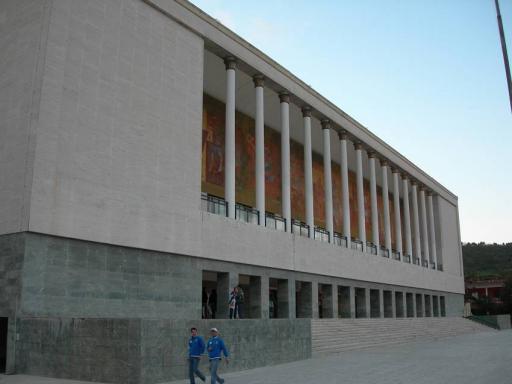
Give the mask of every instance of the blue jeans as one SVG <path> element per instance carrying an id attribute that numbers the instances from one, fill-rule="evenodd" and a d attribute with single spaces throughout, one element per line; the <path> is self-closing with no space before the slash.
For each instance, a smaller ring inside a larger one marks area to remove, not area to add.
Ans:
<path id="1" fill-rule="evenodd" d="M 224 382 L 224 379 L 220 378 L 217 374 L 217 371 L 219 364 L 221 360 L 219 359 L 211 359 L 210 362 L 210 368 L 211 380 L 211 384 L 216 384 L 217 382 L 221 384 L 225 383 Z"/>
<path id="2" fill-rule="evenodd" d="M 204 381 L 206 380 L 205 376 L 199 371 L 198 367 L 200 360 L 200 358 L 190 357 L 189 360 L 189 372 L 190 384 L 195 384 L 195 376 L 193 375 L 196 375 Z"/>

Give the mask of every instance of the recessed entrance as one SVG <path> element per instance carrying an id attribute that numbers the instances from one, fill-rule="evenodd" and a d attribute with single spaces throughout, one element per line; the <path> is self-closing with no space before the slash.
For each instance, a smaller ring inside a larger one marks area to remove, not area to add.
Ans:
<path id="1" fill-rule="evenodd" d="M 379 318 L 380 316 L 381 311 L 380 304 L 380 295 L 379 290 L 375 289 L 371 289 L 370 292 L 370 317 L 373 318 Z"/>
<path id="2" fill-rule="evenodd" d="M 439 317 L 439 297 L 435 295 L 432 296 L 433 312 L 433 316 L 435 317 Z"/>
<path id="3" fill-rule="evenodd" d="M 444 296 L 440 296 L 440 312 L 442 317 L 445 317 L 446 315 L 445 297 Z"/>
<path id="4" fill-rule="evenodd" d="M 351 318 L 350 297 L 350 287 L 346 286 L 338 286 L 338 307 L 339 315 L 337 315 L 341 318 Z"/>
<path id="5" fill-rule="evenodd" d="M 425 317 L 430 317 L 432 316 L 431 311 L 431 296 L 429 295 L 425 295 Z"/>
<path id="6" fill-rule="evenodd" d="M 296 318 L 312 318 L 312 282 L 296 281 Z"/>
<path id="7" fill-rule="evenodd" d="M 211 318 L 227 318 L 229 313 L 227 295 L 233 287 L 229 287 L 229 273 L 210 271 L 203 271 L 202 282 L 202 318 L 206 319 Z M 219 297 L 219 292 L 221 293 Z"/>
<path id="8" fill-rule="evenodd" d="M 5 373 L 6 368 L 7 346 L 8 321 L 8 317 L 0 317 L 0 373 Z"/>
<path id="9" fill-rule="evenodd" d="M 318 312 L 320 318 L 333 318 L 333 300 L 332 302 L 333 297 L 332 284 L 318 284 Z"/>
<path id="10" fill-rule="evenodd" d="M 406 293 L 406 313 L 408 318 L 410 318 L 414 317 L 414 297 L 412 293 Z"/>
<path id="11" fill-rule="evenodd" d="M 404 293 L 402 292 L 397 292 L 399 291 L 395 292 L 395 297 L 396 317 L 399 318 L 403 318 L 405 314 L 404 307 L 404 296 L 403 298 Z"/>
<path id="12" fill-rule="evenodd" d="M 238 294 L 239 299 L 237 305 L 238 318 L 261 318 L 261 280 L 260 276 L 239 275 L 239 286 L 242 291 Z"/>
<path id="13" fill-rule="evenodd" d="M 283 279 L 269 278 L 269 318 L 288 318 L 289 307 L 288 292 L 288 279 Z"/>
<path id="14" fill-rule="evenodd" d="M 392 296 L 393 292 L 391 291 L 385 290 L 383 291 L 384 311 L 384 317 L 387 318 L 392 318 L 393 316 L 393 311 Z"/>
<path id="15" fill-rule="evenodd" d="M 363 318 L 367 317 L 366 308 L 366 299 L 365 288 L 355 288 L 355 300 L 356 314 L 356 318 Z"/>
<path id="16" fill-rule="evenodd" d="M 423 317 L 423 299 L 421 294 L 416 294 L 416 317 Z"/>

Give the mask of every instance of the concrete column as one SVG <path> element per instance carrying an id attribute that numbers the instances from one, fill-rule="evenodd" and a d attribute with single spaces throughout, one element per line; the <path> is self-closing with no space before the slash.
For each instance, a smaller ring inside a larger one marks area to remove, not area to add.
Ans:
<path id="1" fill-rule="evenodd" d="M 349 288 L 350 312 L 350 318 L 354 319 L 355 317 L 356 319 L 356 313 L 355 294 L 355 287 L 351 286 Z"/>
<path id="2" fill-rule="evenodd" d="M 305 106 L 302 110 L 304 123 L 304 167 L 305 189 L 305 217 L 306 223 L 309 227 L 309 237 L 314 238 L 314 221 L 313 188 L 312 165 L 312 155 L 311 132 L 311 109 Z"/>
<path id="3" fill-rule="evenodd" d="M 384 221 L 385 247 L 389 252 L 390 256 L 392 251 L 391 231 L 390 218 L 389 199 L 388 176 L 388 163 L 385 159 L 381 161 L 382 175 L 382 188 Z"/>
<path id="4" fill-rule="evenodd" d="M 371 318 L 371 295 L 370 288 L 365 288 L 365 317 L 367 318 Z"/>
<path id="5" fill-rule="evenodd" d="M 225 121 L 225 198 L 227 205 L 228 217 L 235 218 L 235 139 L 235 105 L 236 59 L 232 57 L 225 58 L 226 78 L 226 98 Z"/>
<path id="6" fill-rule="evenodd" d="M 326 228 L 329 234 L 329 242 L 334 243 L 333 210 L 332 185 L 331 156 L 330 143 L 330 121 L 327 119 L 322 119 L 321 123 L 322 127 L 323 141 L 323 157 L 324 179 L 325 218 Z"/>
<path id="7" fill-rule="evenodd" d="M 319 287 L 318 286 L 318 282 L 314 281 L 312 283 L 312 318 L 315 319 L 319 319 L 318 302 L 318 291 Z"/>
<path id="8" fill-rule="evenodd" d="M 409 184 L 407 175 L 403 174 L 403 199 L 404 215 L 405 249 L 405 253 L 412 258 L 413 253 L 412 242 L 411 229 L 410 206 L 409 199 L 408 184 Z M 411 263 L 413 261 L 411 258 Z"/>
<path id="9" fill-rule="evenodd" d="M 436 243 L 435 228 L 434 214 L 433 203 L 433 199 L 432 192 L 429 191 L 427 194 L 427 202 L 428 210 L 429 224 L 430 246 L 430 254 L 437 268 L 438 268 L 437 251 Z"/>
<path id="10" fill-rule="evenodd" d="M 291 232 L 291 198 L 290 175 L 290 147 L 289 124 L 289 102 L 290 98 L 288 93 L 284 92 L 279 94 L 281 110 L 281 170 L 282 192 L 282 215 L 286 223 L 286 231 Z"/>
<path id="11" fill-rule="evenodd" d="M 371 208 L 372 234 L 372 241 L 377 248 L 378 255 L 380 251 L 379 234 L 378 209 L 377 197 L 376 174 L 375 164 L 376 160 L 376 156 L 374 152 L 368 152 L 369 160 L 370 186 Z"/>
<path id="12" fill-rule="evenodd" d="M 347 239 L 347 246 L 350 250 L 351 246 L 350 210 L 348 168 L 347 143 L 347 135 L 346 131 L 341 131 L 339 134 L 341 154 L 341 178 L 342 198 L 343 220 L 343 234 Z"/>
<path id="13" fill-rule="evenodd" d="M 296 317 L 296 283 L 295 279 L 288 279 L 288 318 L 291 319 L 295 319 Z"/>
<path id="14" fill-rule="evenodd" d="M 384 318 L 384 313 L 385 309 L 384 304 L 384 293 L 383 289 L 380 289 L 378 290 L 379 294 L 379 316 L 380 318 Z"/>
<path id="15" fill-rule="evenodd" d="M 355 142 L 354 146 L 356 154 L 356 174 L 357 194 L 358 216 L 358 224 L 359 240 L 362 240 L 363 251 L 366 251 L 366 234 L 365 223 L 364 190 L 363 177 L 362 154 L 362 144 L 359 142 Z"/>
<path id="16" fill-rule="evenodd" d="M 396 294 L 395 290 L 391 290 L 391 298 L 392 314 L 392 318 L 396 318 L 396 310 L 397 306 L 396 299 Z"/>
<path id="17" fill-rule="evenodd" d="M 259 224 L 265 227 L 265 169 L 264 146 L 264 79 L 262 75 L 256 75 L 253 79 L 255 87 L 256 106 L 255 125 L 255 143 L 256 147 L 255 152 L 256 193 L 256 208 L 259 213 Z"/>
<path id="18" fill-rule="evenodd" d="M 339 308 L 338 293 L 338 289 L 336 284 L 333 284 L 332 287 L 332 308 L 333 318 L 339 318 Z"/>
<path id="19" fill-rule="evenodd" d="M 261 318 L 266 319 L 270 318 L 269 317 L 269 277 L 267 276 L 261 276 L 261 312 L 262 310 Z"/>
<path id="20" fill-rule="evenodd" d="M 418 199 L 417 184 L 416 180 L 411 182 L 412 188 L 412 200 L 413 220 L 414 240 L 415 238 L 414 245 L 414 256 L 418 257 L 421 263 L 422 258 L 421 255 L 421 240 L 420 233 L 419 218 Z"/>
<path id="21" fill-rule="evenodd" d="M 399 254 L 401 259 L 403 254 L 402 243 L 402 230 L 401 226 L 400 203 L 400 194 L 399 177 L 399 173 L 398 169 L 392 169 L 393 177 L 393 190 L 394 212 L 394 224 L 395 230 L 396 250 Z"/>
<path id="22" fill-rule="evenodd" d="M 430 259 L 429 251 L 428 230 L 427 217 L 426 204 L 425 193 L 425 189 L 422 187 L 419 194 L 420 198 L 421 226 L 421 231 L 422 247 L 424 259 L 429 263 Z"/>
<path id="23" fill-rule="evenodd" d="M 216 318 L 229 318 L 229 309 L 228 305 L 229 295 L 233 288 L 238 285 L 239 281 L 239 277 L 238 273 L 230 272 L 218 272 L 217 275 L 217 307 Z"/>

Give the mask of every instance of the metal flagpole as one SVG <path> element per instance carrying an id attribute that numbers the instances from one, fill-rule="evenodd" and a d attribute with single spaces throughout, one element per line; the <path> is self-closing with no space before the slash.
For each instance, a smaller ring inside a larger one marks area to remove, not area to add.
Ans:
<path id="1" fill-rule="evenodd" d="M 509 63 L 507 50 L 506 43 L 501 15 L 498 0 L 495 0 L 495 4 L 496 8 L 498 25 L 499 29 L 501 44 L 504 62 L 506 74 L 508 88 L 511 111 L 512 113 L 512 83 Z"/>

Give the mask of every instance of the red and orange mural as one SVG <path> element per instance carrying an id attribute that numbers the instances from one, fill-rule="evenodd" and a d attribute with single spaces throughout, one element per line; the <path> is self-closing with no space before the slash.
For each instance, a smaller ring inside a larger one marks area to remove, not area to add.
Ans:
<path id="1" fill-rule="evenodd" d="M 203 100 L 202 174 L 202 191 L 220 197 L 224 197 L 224 184 L 225 104 L 205 94 Z M 255 207 L 255 150 L 254 119 L 237 111 L 235 120 L 236 132 L 236 202 Z M 280 133 L 265 125 L 265 175 L 266 211 L 281 214 L 281 158 Z M 304 160 L 303 145 L 292 140 L 290 145 L 292 218 L 305 221 L 304 170 Z M 324 183 L 323 159 L 321 154 L 313 153 L 313 180 L 315 225 L 325 228 Z M 342 233 L 342 218 L 343 208 L 341 198 L 341 170 L 339 164 L 332 162 L 332 171 L 334 224 L 335 231 Z M 351 224 L 352 237 L 358 237 L 358 218 L 356 178 L 354 173 L 349 171 L 349 192 Z M 371 212 L 369 182 L 365 179 L 365 222 L 367 239 L 371 240 Z M 382 244 L 384 239 L 384 221 L 382 192 L 379 186 L 378 190 L 379 222 L 379 235 Z M 392 218 L 394 206 L 392 197 L 390 193 L 390 213 Z M 395 236 L 393 222 L 391 222 L 393 248 L 395 245 Z"/>

